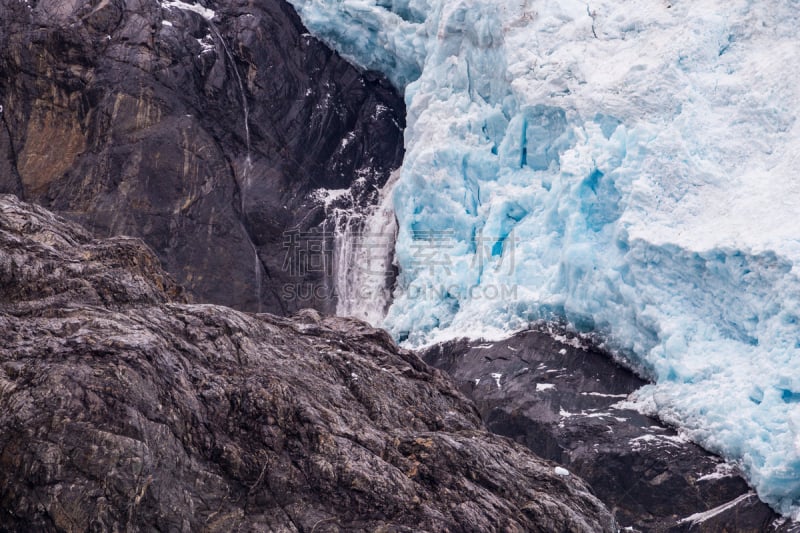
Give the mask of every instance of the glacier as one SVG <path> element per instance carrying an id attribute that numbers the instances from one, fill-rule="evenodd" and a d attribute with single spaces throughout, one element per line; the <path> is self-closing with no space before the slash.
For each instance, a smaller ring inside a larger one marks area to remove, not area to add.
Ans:
<path id="1" fill-rule="evenodd" d="M 495 338 L 542 320 L 560 321 L 574 331 L 590 335 L 655 382 L 636 393 L 637 406 L 681 427 L 691 439 L 739 464 L 762 499 L 784 515 L 800 518 L 800 159 L 799 0 L 589 0 L 290 0 L 311 32 L 360 66 L 384 72 L 404 93 L 408 107 L 405 161 L 392 191 L 397 230 L 394 257 L 400 271 L 393 301 L 381 324 L 406 345 L 419 346 L 459 336 Z"/>

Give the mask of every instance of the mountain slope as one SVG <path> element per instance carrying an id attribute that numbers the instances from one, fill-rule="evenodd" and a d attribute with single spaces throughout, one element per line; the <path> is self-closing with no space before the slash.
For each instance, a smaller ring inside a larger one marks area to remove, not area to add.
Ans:
<path id="1" fill-rule="evenodd" d="M 403 101 L 380 75 L 357 70 L 307 33 L 291 7 L 281 0 L 192 3 L 151 0 L 99 0 L 79 2 L 1 0 L 0 11 L 0 192 L 13 193 L 71 217 L 99 235 L 129 235 L 141 237 L 155 250 L 168 271 L 198 299 L 244 309 L 286 313 L 309 305 L 329 311 L 335 309 L 330 268 L 293 270 L 286 263 L 288 232 L 319 233 L 326 214 L 315 190 L 354 188 L 357 203 L 368 204 L 402 158 Z M 304 301 L 284 297 L 284 285 L 305 285 L 320 289 Z"/>
<path id="2" fill-rule="evenodd" d="M 147 247 L 135 239 L 94 240 L 83 230 L 12 196 L 0 196 L 0 528 L 6 531 L 221 531 L 244 530 L 309 531 L 616 531 L 612 517 L 578 477 L 559 475 L 554 466 L 509 440 L 486 432 L 475 409 L 444 375 L 395 345 L 386 333 L 352 319 L 324 318 L 310 310 L 291 318 L 246 314 L 218 306 L 171 303 L 179 292 Z"/>

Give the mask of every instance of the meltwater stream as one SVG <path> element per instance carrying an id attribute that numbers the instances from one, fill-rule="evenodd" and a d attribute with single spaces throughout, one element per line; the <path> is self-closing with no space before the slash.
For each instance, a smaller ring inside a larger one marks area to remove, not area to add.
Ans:
<path id="1" fill-rule="evenodd" d="M 237 182 L 240 200 L 239 211 L 244 223 L 247 194 L 250 184 L 252 167 L 251 138 L 249 120 L 249 104 L 243 81 L 236 64 L 235 57 L 213 21 L 218 14 L 214 11 L 199 4 L 191 4 L 178 0 L 167 0 L 161 2 L 164 7 L 196 13 L 205 19 L 209 29 L 221 46 L 223 51 L 223 61 L 229 62 L 231 71 L 233 71 L 237 86 L 243 114 L 246 152 L 244 163 L 240 165 L 235 165 L 234 176 Z M 262 296 L 264 268 L 255 245 L 250 238 L 249 243 L 253 253 L 253 271 L 256 284 L 255 291 L 257 313 L 262 311 Z M 246 226 L 243 231 L 249 236 Z"/>
<path id="2" fill-rule="evenodd" d="M 243 113 L 246 149 L 246 155 L 244 163 L 240 168 L 241 176 L 238 180 L 240 199 L 240 215 L 245 218 L 246 194 L 249 189 L 252 169 L 250 128 L 249 123 L 249 105 L 244 85 L 233 55 L 230 49 L 214 23 L 209 18 L 208 25 L 222 47 L 225 55 L 235 76 Z M 248 239 L 254 256 L 253 270 L 256 283 L 256 290 L 257 312 L 262 312 L 263 266 L 257 248 L 251 239 Z M 246 227 L 244 232 L 249 235 Z"/>
<path id="3" fill-rule="evenodd" d="M 327 217 L 333 227 L 334 235 L 333 260 L 334 284 L 337 301 L 336 315 L 358 318 L 374 324 L 382 323 L 391 301 L 395 276 L 393 260 L 397 228 L 392 201 L 392 191 L 399 175 L 394 172 L 380 193 L 377 203 L 366 208 L 352 207 L 356 203 L 351 197 L 344 207 L 332 207 Z"/>

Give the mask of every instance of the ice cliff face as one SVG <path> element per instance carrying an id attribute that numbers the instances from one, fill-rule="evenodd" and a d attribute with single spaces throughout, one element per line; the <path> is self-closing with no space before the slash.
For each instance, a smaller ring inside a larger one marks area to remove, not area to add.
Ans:
<path id="1" fill-rule="evenodd" d="M 800 101 L 795 74 L 800 71 L 797 37 L 799 1 L 614 1 L 340 0 L 292 0 L 310 30 L 363 66 L 384 71 L 405 93 L 408 106 L 407 155 L 393 198 L 399 226 L 396 255 L 400 270 L 399 285 L 384 325 L 413 346 L 463 334 L 484 335 L 509 331 L 539 319 L 564 319 L 576 330 L 595 332 L 657 381 L 639 394 L 640 403 L 681 424 L 697 441 L 742 463 L 761 497 L 783 513 L 796 513 L 800 495 L 800 288 L 800 231 L 795 220 L 800 211 L 800 128 L 796 119 Z"/>

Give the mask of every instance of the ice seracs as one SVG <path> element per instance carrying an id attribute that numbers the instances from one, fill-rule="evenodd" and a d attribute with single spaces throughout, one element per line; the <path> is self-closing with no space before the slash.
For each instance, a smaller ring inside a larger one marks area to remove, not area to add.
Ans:
<path id="1" fill-rule="evenodd" d="M 292 0 L 310 30 L 362 66 L 382 70 L 405 92 L 408 108 L 405 162 L 393 191 L 398 230 L 395 257 L 400 270 L 395 298 L 384 324 L 396 337 L 413 346 L 462 335 L 496 337 L 537 320 L 562 320 L 574 331 L 594 334 L 658 383 L 639 392 L 635 399 L 667 420 L 680 424 L 693 439 L 741 464 L 760 497 L 785 514 L 796 514 L 800 497 L 800 277 L 800 228 L 795 221 L 800 210 L 800 124 L 800 90 L 791 72 L 800 72 L 796 29 L 800 23 L 800 7 L 796 1 L 700 0 L 692 2 L 506 0 Z"/>

